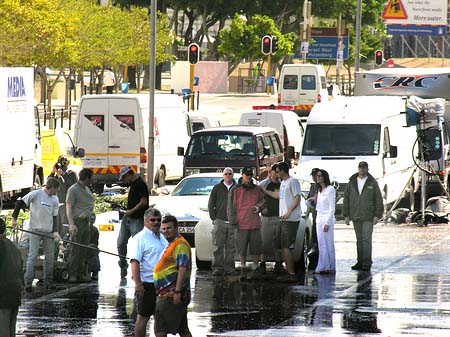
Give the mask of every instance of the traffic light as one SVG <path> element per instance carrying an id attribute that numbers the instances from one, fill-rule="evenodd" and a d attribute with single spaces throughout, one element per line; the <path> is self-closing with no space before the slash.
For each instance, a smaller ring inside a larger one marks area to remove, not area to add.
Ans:
<path id="1" fill-rule="evenodd" d="M 188 59 L 189 63 L 193 64 L 197 64 L 199 62 L 200 56 L 200 52 L 199 45 L 196 43 L 190 43 L 188 47 Z"/>
<path id="2" fill-rule="evenodd" d="M 381 50 L 376 50 L 375 53 L 375 63 L 378 67 L 379 66 L 383 64 L 383 51 Z"/>
<path id="3" fill-rule="evenodd" d="M 264 55 L 269 55 L 272 51 L 272 37 L 267 35 L 266 35 L 262 38 L 261 43 L 261 50 Z"/>
<path id="4" fill-rule="evenodd" d="M 391 59 L 392 57 L 392 49 L 391 45 L 386 45 L 384 48 L 384 59 L 387 60 Z"/>
<path id="5" fill-rule="evenodd" d="M 278 48 L 278 37 L 276 36 L 272 36 L 272 37 L 271 54 L 275 54 L 277 52 Z"/>

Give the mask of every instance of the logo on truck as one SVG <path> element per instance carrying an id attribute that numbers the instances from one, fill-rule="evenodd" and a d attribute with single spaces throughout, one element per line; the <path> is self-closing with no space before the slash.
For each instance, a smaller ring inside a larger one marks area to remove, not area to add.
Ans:
<path id="1" fill-rule="evenodd" d="M 375 90 L 398 89 L 398 88 L 402 89 L 404 88 L 411 89 L 418 88 L 416 89 L 429 88 L 434 82 L 440 78 L 436 76 L 384 76 L 379 78 L 373 82 L 373 87 Z"/>
<path id="2" fill-rule="evenodd" d="M 13 77 L 8 77 L 7 97 L 13 98 L 17 98 L 26 96 L 24 80 L 22 76 L 11 76 Z"/>

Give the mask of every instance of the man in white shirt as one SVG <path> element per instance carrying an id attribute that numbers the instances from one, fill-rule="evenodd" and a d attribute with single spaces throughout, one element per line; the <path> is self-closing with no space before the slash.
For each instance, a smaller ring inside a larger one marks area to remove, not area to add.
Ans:
<path id="1" fill-rule="evenodd" d="M 156 296 L 154 284 L 153 273 L 154 268 L 163 252 L 168 245 L 168 243 L 164 236 L 160 234 L 161 219 L 161 215 L 160 211 L 154 208 L 146 209 L 144 216 L 144 228 L 132 238 L 131 243 L 130 255 L 132 276 L 135 283 L 135 296 L 137 301 L 138 313 L 135 325 L 135 337 L 144 337 L 146 333 L 147 324 L 150 317 L 155 312 Z"/>

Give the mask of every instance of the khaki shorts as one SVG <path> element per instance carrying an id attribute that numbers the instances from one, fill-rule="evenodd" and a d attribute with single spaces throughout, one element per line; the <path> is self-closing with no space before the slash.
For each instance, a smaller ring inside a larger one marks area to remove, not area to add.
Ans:
<path id="1" fill-rule="evenodd" d="M 237 245 L 238 251 L 240 256 L 247 256 L 247 247 L 249 247 L 249 255 L 258 255 L 262 253 L 262 248 L 261 229 L 239 229 L 237 235 Z"/>
<path id="2" fill-rule="evenodd" d="M 274 240 L 274 247 L 280 249 L 287 248 L 294 249 L 299 223 L 299 221 L 280 221 L 275 231 Z"/>
<path id="3" fill-rule="evenodd" d="M 187 320 L 187 306 L 185 303 L 177 304 L 177 305 L 173 303 L 173 297 L 157 297 L 156 301 L 155 316 L 154 314 L 155 322 L 155 333 L 168 333 L 176 335 L 178 333 L 180 334 L 189 332 Z"/>

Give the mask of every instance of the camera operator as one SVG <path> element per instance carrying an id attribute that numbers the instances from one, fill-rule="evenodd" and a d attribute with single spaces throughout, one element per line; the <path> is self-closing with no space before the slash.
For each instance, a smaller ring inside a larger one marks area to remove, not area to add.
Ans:
<path id="1" fill-rule="evenodd" d="M 50 175 L 48 176 L 57 178 L 60 184 L 57 195 L 60 202 L 59 210 L 58 215 L 58 232 L 62 234 L 62 224 L 68 224 L 66 213 L 65 203 L 67 191 L 70 187 L 78 181 L 77 174 L 73 171 L 68 169 L 70 161 L 64 155 L 60 155 L 57 162 L 56 162 Z"/>

